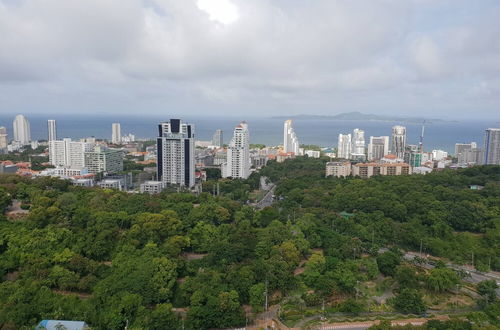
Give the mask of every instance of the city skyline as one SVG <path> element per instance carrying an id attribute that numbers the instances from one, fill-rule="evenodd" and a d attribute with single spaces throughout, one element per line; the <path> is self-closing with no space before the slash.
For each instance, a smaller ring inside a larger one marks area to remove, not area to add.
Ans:
<path id="1" fill-rule="evenodd" d="M 426 1 L 419 0 L 390 2 L 381 0 L 354 2 L 335 0 L 322 0 L 306 5 L 298 1 L 253 1 L 229 0 L 145 1 L 133 0 L 100 2 L 79 0 L 62 6 L 57 2 L 9 0 L 0 2 L 2 25 L 0 32 L 0 49 L 5 50 L 0 58 L 0 112 L 75 114 L 132 114 L 139 111 L 159 115 L 167 110 L 180 116 L 213 113 L 219 115 L 252 113 L 258 115 L 334 114 L 353 111 L 391 115 L 418 115 L 455 119 L 474 118 L 499 120 L 500 90 L 497 40 L 498 36 L 500 4 L 492 0 L 472 1 L 460 0 Z M 81 16 L 81 12 L 100 13 Z M 37 29 L 25 29 L 33 23 Z"/>

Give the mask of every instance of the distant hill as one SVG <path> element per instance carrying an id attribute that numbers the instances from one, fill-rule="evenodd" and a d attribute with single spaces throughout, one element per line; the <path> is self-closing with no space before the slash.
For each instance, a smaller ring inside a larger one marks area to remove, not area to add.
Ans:
<path id="1" fill-rule="evenodd" d="M 271 119 L 291 119 L 314 120 L 334 120 L 357 121 L 377 121 L 392 122 L 415 123 L 421 123 L 425 120 L 427 123 L 438 122 L 445 122 L 441 119 L 433 119 L 418 117 L 409 117 L 391 116 L 370 114 L 366 114 L 359 112 L 349 112 L 335 115 L 304 115 L 306 114 L 284 117 L 286 116 L 276 116 Z"/>

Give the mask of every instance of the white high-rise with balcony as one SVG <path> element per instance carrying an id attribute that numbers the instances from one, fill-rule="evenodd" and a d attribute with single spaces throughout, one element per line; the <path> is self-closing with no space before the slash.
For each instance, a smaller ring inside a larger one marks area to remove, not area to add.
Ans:
<path id="1" fill-rule="evenodd" d="M 292 125 L 293 125 L 292 120 L 286 120 L 284 124 L 284 137 L 283 148 L 285 153 L 289 153 L 293 152 L 295 155 L 299 155 L 299 150 L 300 144 Z"/>
<path id="2" fill-rule="evenodd" d="M 392 128 L 391 149 L 391 153 L 395 155 L 399 158 L 404 158 L 405 149 L 406 145 L 406 127 L 402 126 L 395 126 Z"/>
<path id="3" fill-rule="evenodd" d="M 4 126 L 0 127 L 0 153 L 4 152 L 7 150 L 8 146 L 8 137 L 7 130 Z"/>
<path id="4" fill-rule="evenodd" d="M 338 150 L 337 157 L 339 158 L 346 159 L 350 159 L 352 152 L 352 138 L 351 134 L 339 134 L 338 143 Z"/>
<path id="5" fill-rule="evenodd" d="M 379 160 L 383 158 L 385 156 L 389 154 L 389 136 L 381 136 L 377 137 L 371 136 L 370 138 L 370 142 L 368 146 L 368 160 L 370 161 Z"/>
<path id="6" fill-rule="evenodd" d="M 484 146 L 484 165 L 500 165 L 500 128 L 490 128 L 485 131 Z"/>
<path id="7" fill-rule="evenodd" d="M 14 140 L 22 145 L 26 145 L 30 144 L 31 137 L 30 132 L 30 124 L 26 117 L 22 115 L 17 115 L 14 120 L 13 125 Z"/>
<path id="8" fill-rule="evenodd" d="M 69 138 L 65 138 L 62 140 L 55 140 L 49 141 L 49 161 L 52 165 L 75 169 L 80 169 L 85 167 L 85 152 L 93 151 L 94 144 L 85 142 L 73 141 Z"/>
<path id="9" fill-rule="evenodd" d="M 363 130 L 359 129 L 354 129 L 353 133 L 352 146 L 353 144 L 352 150 L 352 154 L 353 154 L 359 157 L 360 156 L 364 156 L 365 154 L 365 133 Z"/>
<path id="10" fill-rule="evenodd" d="M 121 133 L 121 127 L 120 123 L 113 123 L 112 126 L 112 143 L 115 144 L 121 144 L 122 140 Z"/>
<path id="11" fill-rule="evenodd" d="M 57 140 L 56 120 L 48 120 L 48 140 L 49 142 L 55 140 Z"/>
<path id="12" fill-rule="evenodd" d="M 223 177 L 247 179 L 250 174 L 250 169 L 251 163 L 249 149 L 249 130 L 246 122 L 242 122 L 237 126 L 235 128 L 233 137 L 229 145 L 227 153 L 227 163 L 222 165 L 222 173 Z"/>
<path id="13" fill-rule="evenodd" d="M 194 143 L 195 139 L 194 126 L 190 124 L 184 123 L 179 119 L 170 119 L 170 122 L 163 122 L 159 124 L 159 136 L 157 139 L 157 169 L 158 181 L 164 182 L 165 186 L 170 185 L 176 185 L 186 187 L 193 187 L 195 184 L 195 158 L 194 151 L 195 147 Z"/>

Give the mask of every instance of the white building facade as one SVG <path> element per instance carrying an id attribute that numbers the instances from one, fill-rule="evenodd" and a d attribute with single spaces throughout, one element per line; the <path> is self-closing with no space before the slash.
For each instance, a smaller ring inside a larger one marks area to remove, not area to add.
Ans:
<path id="1" fill-rule="evenodd" d="M 368 147 L 368 160 L 371 161 L 378 160 L 389 154 L 389 137 L 387 136 L 382 136 L 376 137 L 372 136 L 371 135 L 370 140 Z"/>
<path id="2" fill-rule="evenodd" d="M 49 142 L 55 140 L 57 140 L 57 133 L 56 124 L 56 120 L 49 120 L 47 121 L 48 129 L 48 140 Z"/>
<path id="3" fill-rule="evenodd" d="M 13 125 L 14 140 L 22 145 L 29 145 L 30 143 L 31 137 L 30 128 L 30 124 L 27 118 L 23 115 L 17 115 L 14 120 Z"/>
<path id="4" fill-rule="evenodd" d="M 159 136 L 157 139 L 157 169 L 158 181 L 162 181 L 166 185 L 177 185 L 192 188 L 195 184 L 195 157 L 194 153 L 195 145 L 195 137 L 194 126 L 190 124 L 184 123 L 179 119 L 172 119 L 168 122 L 159 123 Z"/>
<path id="5" fill-rule="evenodd" d="M 404 158 L 405 149 L 406 145 L 406 127 L 402 126 L 395 126 L 392 128 L 391 147 L 391 153 L 395 155 L 399 158 Z"/>
<path id="6" fill-rule="evenodd" d="M 352 143 L 352 154 L 356 155 L 356 157 L 365 156 L 365 133 L 363 130 L 359 129 L 355 129 L 353 130 Z"/>
<path id="7" fill-rule="evenodd" d="M 346 159 L 350 159 L 352 151 L 352 138 L 351 134 L 339 134 L 338 143 L 338 148 L 337 157 L 339 158 Z"/>
<path id="8" fill-rule="evenodd" d="M 121 127 L 120 123 L 113 123 L 112 126 L 112 143 L 115 144 L 121 144 L 122 140 L 121 133 Z"/>
<path id="9" fill-rule="evenodd" d="M 57 167 L 60 166 L 70 168 L 80 169 L 85 167 L 85 152 L 92 151 L 95 144 L 83 142 L 73 141 L 69 138 L 66 138 L 62 140 L 55 140 L 49 141 L 49 161 L 52 165 Z"/>
<path id="10" fill-rule="evenodd" d="M 293 152 L 295 156 L 299 155 L 299 148 L 300 146 L 299 141 L 294 130 L 292 120 L 286 120 L 284 124 L 284 137 L 283 148 L 285 153 L 288 153 Z"/>
<path id="11" fill-rule="evenodd" d="M 490 128 L 485 131 L 484 148 L 484 165 L 500 165 L 500 128 Z"/>
<path id="12" fill-rule="evenodd" d="M 225 177 L 247 179 L 250 174 L 250 168 L 251 164 L 249 148 L 249 130 L 246 122 L 242 122 L 237 126 L 235 128 L 233 137 L 229 145 L 227 153 L 227 162 L 222 165 L 222 176 Z"/>

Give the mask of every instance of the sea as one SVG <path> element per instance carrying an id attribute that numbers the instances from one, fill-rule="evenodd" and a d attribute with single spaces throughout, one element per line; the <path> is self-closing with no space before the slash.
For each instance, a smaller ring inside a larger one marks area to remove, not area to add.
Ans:
<path id="1" fill-rule="evenodd" d="M 216 129 L 222 129 L 225 143 L 230 141 L 234 127 L 242 120 L 246 121 L 249 126 L 251 143 L 260 144 L 271 146 L 281 144 L 283 139 L 283 118 L 255 117 L 238 118 L 233 116 L 158 116 L 120 115 L 89 115 L 85 116 L 65 115 L 25 115 L 30 122 L 32 139 L 40 140 L 47 139 L 47 119 L 57 119 L 57 130 L 58 138 L 68 137 L 76 139 L 94 136 L 95 138 L 111 139 L 111 124 L 117 122 L 121 124 L 122 136 L 132 132 L 138 139 L 152 139 L 156 137 L 158 123 L 173 118 L 178 118 L 195 125 L 196 140 L 211 140 L 213 134 Z M 390 136 L 392 125 L 403 125 L 407 127 L 407 144 L 419 144 L 423 124 L 417 123 L 391 122 L 387 121 L 363 121 L 320 119 L 314 118 L 298 118 L 293 121 L 294 128 L 301 144 L 316 145 L 323 147 L 336 147 L 339 133 L 345 134 L 352 133 L 353 129 L 357 128 L 365 130 L 366 145 L 369 141 L 369 136 Z M 483 143 L 485 129 L 493 127 L 500 127 L 500 121 L 435 121 L 425 123 L 424 148 L 427 152 L 438 148 L 453 154 L 455 143 L 464 143 L 477 142 L 479 146 Z M 6 126 L 10 138 L 12 138 L 12 123 L 14 115 L 0 114 L 0 126 Z"/>

